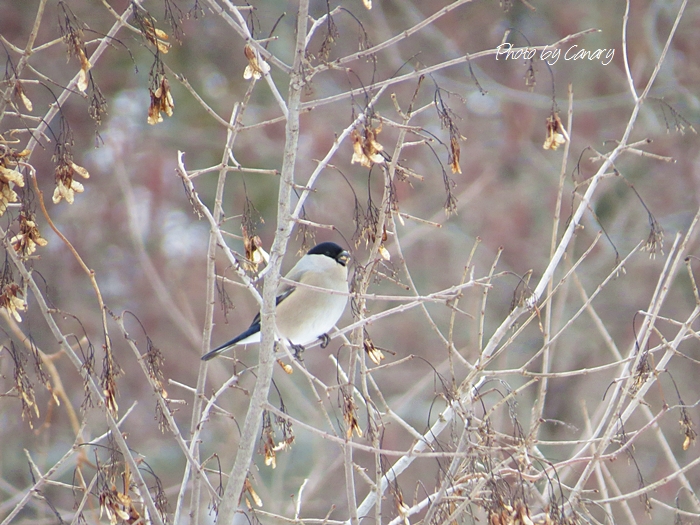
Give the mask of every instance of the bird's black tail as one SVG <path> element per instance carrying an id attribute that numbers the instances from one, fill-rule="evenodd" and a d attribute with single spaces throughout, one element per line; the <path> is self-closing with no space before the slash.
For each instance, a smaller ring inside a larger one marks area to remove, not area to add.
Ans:
<path id="1" fill-rule="evenodd" d="M 254 323 L 245 331 L 233 339 L 214 349 L 202 356 L 201 360 L 207 361 L 215 357 L 231 348 L 241 341 L 254 334 L 260 331 L 260 323 Z"/>

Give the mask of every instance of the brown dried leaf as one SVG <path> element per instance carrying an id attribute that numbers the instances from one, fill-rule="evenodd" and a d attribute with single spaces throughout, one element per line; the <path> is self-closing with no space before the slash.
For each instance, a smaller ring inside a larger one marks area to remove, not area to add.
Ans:
<path id="1" fill-rule="evenodd" d="M 263 58 L 258 55 L 254 48 L 247 43 L 244 48 L 244 54 L 248 60 L 248 64 L 244 71 L 244 79 L 247 80 L 253 79 L 258 80 L 262 78 L 262 76 L 270 71 L 270 66 Z"/>
<path id="2" fill-rule="evenodd" d="M 92 66 L 85 53 L 83 49 L 79 47 L 78 52 L 78 56 L 81 63 L 81 68 L 78 79 L 77 86 L 80 91 L 85 92 L 88 86 L 88 72 Z"/>
<path id="3" fill-rule="evenodd" d="M 288 364 L 283 362 L 282 360 L 278 359 L 277 362 L 284 372 L 289 375 L 293 374 L 293 370 L 292 366 Z"/>
<path id="4" fill-rule="evenodd" d="M 364 343 L 364 349 L 367 355 L 371 361 L 377 365 L 380 365 L 382 360 L 386 358 L 385 357 L 382 351 L 376 347 L 372 341 L 367 334 L 365 334 Z"/>
<path id="5" fill-rule="evenodd" d="M 32 216 L 21 210 L 19 217 L 19 233 L 11 238 L 10 242 L 17 253 L 21 256 L 26 258 L 35 252 L 37 246 L 46 246 L 48 242 L 41 236 Z"/>
<path id="6" fill-rule="evenodd" d="M 21 290 L 18 284 L 14 283 L 9 283 L 4 286 L 2 292 L 0 295 L 0 307 L 5 308 L 11 316 L 12 315 L 17 322 L 21 322 L 22 319 L 19 313 L 21 311 L 26 311 L 27 305 L 21 296 L 22 294 Z"/>
<path id="7" fill-rule="evenodd" d="M 25 107 L 29 112 L 33 111 L 33 105 L 31 101 L 26 94 L 21 83 L 18 80 L 15 85 L 15 94 L 22 102 Z"/>
<path id="8" fill-rule="evenodd" d="M 461 149 L 458 140 L 456 136 L 452 135 L 450 141 L 451 150 L 450 161 L 450 165 L 453 173 L 457 173 L 461 174 L 462 172 L 460 165 L 460 155 Z"/>
<path id="9" fill-rule="evenodd" d="M 160 80 L 156 82 L 157 87 L 154 90 L 152 86 L 149 90 L 151 101 L 149 108 L 147 121 L 149 125 L 154 125 L 163 121 L 161 114 L 163 111 L 168 117 L 172 116 L 174 107 L 174 101 L 172 96 L 167 78 L 163 76 Z"/>
<path id="10" fill-rule="evenodd" d="M 363 434 L 356 416 L 357 407 L 352 396 L 344 394 L 344 401 L 343 414 L 346 425 L 346 435 L 347 439 L 351 439 L 354 431 L 358 437 L 362 437 Z"/>
<path id="11" fill-rule="evenodd" d="M 561 132 L 563 129 L 563 125 L 557 113 L 553 112 L 546 120 L 546 124 L 547 132 L 545 141 L 543 145 L 543 149 L 552 150 L 558 149 L 558 147 L 566 142 L 566 138 Z"/>
<path id="12" fill-rule="evenodd" d="M 384 157 L 380 154 L 384 149 L 382 145 L 376 140 L 377 135 L 381 132 L 382 127 L 381 122 L 376 128 L 372 128 L 369 124 L 365 125 L 362 133 L 354 129 L 351 133 L 351 139 L 353 143 L 353 155 L 351 161 L 352 164 L 359 163 L 364 167 L 368 168 L 375 164 L 381 164 L 385 162 Z"/>
<path id="13" fill-rule="evenodd" d="M 253 487 L 248 478 L 246 478 L 244 486 L 244 491 L 247 491 L 250 495 L 254 502 L 258 507 L 262 507 L 263 506 L 263 502 L 262 501 L 253 488 Z"/>

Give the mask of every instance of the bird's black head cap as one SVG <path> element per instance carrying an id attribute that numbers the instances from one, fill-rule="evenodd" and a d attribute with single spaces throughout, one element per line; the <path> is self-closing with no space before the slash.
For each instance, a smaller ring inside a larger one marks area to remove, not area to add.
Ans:
<path id="1" fill-rule="evenodd" d="M 308 255 L 324 255 L 333 259 L 343 265 L 346 264 L 350 254 L 340 246 L 332 242 L 324 242 L 315 246 L 308 251 Z"/>

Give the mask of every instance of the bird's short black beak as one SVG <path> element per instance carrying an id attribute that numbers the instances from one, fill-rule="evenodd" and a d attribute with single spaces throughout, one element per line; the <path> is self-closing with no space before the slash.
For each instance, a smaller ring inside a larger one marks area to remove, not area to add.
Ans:
<path id="1" fill-rule="evenodd" d="M 347 251 L 342 251 L 336 258 L 337 262 L 343 266 L 347 266 L 348 262 L 350 261 L 351 257 L 350 253 Z"/>

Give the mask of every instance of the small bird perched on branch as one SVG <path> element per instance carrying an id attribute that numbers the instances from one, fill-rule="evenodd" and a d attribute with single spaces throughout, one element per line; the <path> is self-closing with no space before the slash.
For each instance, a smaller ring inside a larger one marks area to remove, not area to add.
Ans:
<path id="1" fill-rule="evenodd" d="M 289 342 L 297 353 L 305 345 L 321 339 L 326 346 L 329 339 L 327 334 L 333 327 L 344 312 L 348 298 L 348 265 L 350 254 L 334 242 L 325 242 L 315 246 L 304 255 L 285 277 L 287 280 L 341 293 L 337 294 L 329 293 L 285 282 L 281 283 L 277 291 L 275 323 L 279 337 Z M 260 342 L 261 318 L 258 312 L 249 328 L 231 340 L 205 354 L 201 360 L 209 360 L 236 345 Z"/>

